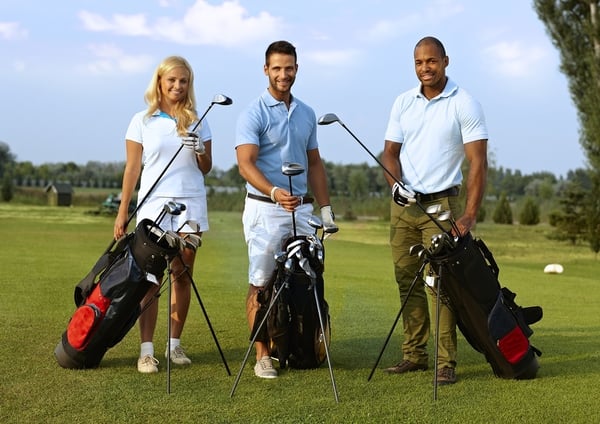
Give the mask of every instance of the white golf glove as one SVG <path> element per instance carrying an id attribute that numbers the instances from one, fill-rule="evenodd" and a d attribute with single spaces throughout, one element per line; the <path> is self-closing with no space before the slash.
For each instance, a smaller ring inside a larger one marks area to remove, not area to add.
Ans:
<path id="1" fill-rule="evenodd" d="M 338 231 L 339 227 L 335 224 L 334 220 L 335 218 L 334 214 L 330 205 L 322 206 L 320 210 L 321 212 L 321 216 L 323 225 L 323 229 L 325 233 L 334 233 Z"/>
<path id="2" fill-rule="evenodd" d="M 400 184 L 397 181 L 392 188 L 392 193 L 393 201 L 400 206 L 405 207 L 411 204 L 416 202 L 415 193 L 411 190 Z"/>
<path id="3" fill-rule="evenodd" d="M 188 132 L 186 136 L 182 137 L 182 144 L 187 148 L 193 149 L 196 154 L 201 155 L 205 154 L 205 147 L 203 142 L 199 140 L 198 134 L 192 132 Z"/>

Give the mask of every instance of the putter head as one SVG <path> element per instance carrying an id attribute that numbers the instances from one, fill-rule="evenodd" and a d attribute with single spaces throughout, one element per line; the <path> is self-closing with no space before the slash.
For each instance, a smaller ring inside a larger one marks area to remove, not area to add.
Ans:
<path id="1" fill-rule="evenodd" d="M 217 94 L 213 97 L 212 104 L 226 105 L 230 105 L 233 103 L 232 99 L 222 94 Z"/>
<path id="2" fill-rule="evenodd" d="M 318 119 L 318 125 L 328 125 L 335 122 L 341 122 L 335 113 L 328 113 L 323 115 Z"/>
<path id="3" fill-rule="evenodd" d="M 282 173 L 287 176 L 293 176 L 297 175 L 302 174 L 305 170 L 302 164 L 291 162 L 284 162 L 282 166 Z"/>

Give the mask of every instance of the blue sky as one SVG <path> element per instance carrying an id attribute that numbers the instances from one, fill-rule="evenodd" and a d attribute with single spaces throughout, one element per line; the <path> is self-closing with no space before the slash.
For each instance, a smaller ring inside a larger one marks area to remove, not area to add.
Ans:
<path id="1" fill-rule="evenodd" d="M 374 154 L 381 152 L 389 111 L 396 95 L 416 85 L 412 54 L 416 41 L 426 35 L 438 36 L 445 45 L 451 61 L 446 73 L 481 102 L 489 125 L 491 158 L 496 166 L 528 173 L 548 171 L 558 176 L 587 165 L 579 141 L 579 125 L 564 75 L 559 72 L 559 57 L 529 1 L 434 0 L 415 2 L 392 0 L 353 1 L 349 0 L 258 1 L 242 0 L 93 0 L 42 2 L 31 0 L 2 0 L 0 7 L 0 141 L 7 143 L 18 161 L 86 163 L 90 161 L 113 162 L 125 160 L 124 135 L 132 114 L 145 108 L 142 95 L 156 66 L 165 56 L 184 55 L 195 69 L 198 110 L 202 114 L 215 93 L 224 93 L 234 100 L 233 106 L 214 106 L 207 117 L 213 133 L 214 165 L 223 170 L 235 165 L 234 124 L 241 110 L 268 86 L 263 71 L 264 51 L 270 42 L 284 38 L 297 46 L 299 71 L 293 93 L 312 106 L 318 116 L 333 111 Z M 319 127 L 320 151 L 325 160 L 340 164 L 374 162 L 340 125 Z"/>

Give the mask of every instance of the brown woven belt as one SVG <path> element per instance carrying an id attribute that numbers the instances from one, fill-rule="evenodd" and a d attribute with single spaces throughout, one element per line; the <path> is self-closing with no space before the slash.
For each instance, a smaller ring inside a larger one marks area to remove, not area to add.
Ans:
<path id="1" fill-rule="evenodd" d="M 417 192 L 415 198 L 421 202 L 429 202 L 437 200 L 441 198 L 453 196 L 459 196 L 459 186 L 454 186 L 440 192 L 425 194 Z"/>
<path id="2" fill-rule="evenodd" d="M 274 203 L 269 197 L 265 196 L 258 195 L 251 193 L 247 193 L 247 197 L 251 199 L 265 202 L 270 203 Z M 301 198 L 302 200 L 302 204 L 311 203 L 314 201 L 314 198 L 309 196 L 303 196 Z"/>

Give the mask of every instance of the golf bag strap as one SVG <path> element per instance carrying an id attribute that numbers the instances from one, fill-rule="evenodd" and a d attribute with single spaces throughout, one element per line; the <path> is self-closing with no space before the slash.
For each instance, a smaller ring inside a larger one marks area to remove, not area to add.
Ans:
<path id="1" fill-rule="evenodd" d="M 499 273 L 499 268 L 491 252 L 483 241 L 483 240 L 479 239 L 475 239 L 475 242 L 490 265 L 490 267 L 495 276 L 498 277 Z"/>
<path id="2" fill-rule="evenodd" d="M 105 269 L 109 266 L 114 257 L 114 255 L 122 251 L 126 246 L 131 238 L 131 234 L 123 237 L 116 242 L 116 246 L 113 251 L 108 251 L 101 256 L 91 270 L 76 286 L 74 290 L 74 301 L 76 306 L 81 306 L 93 288 L 97 276 Z"/>
<path id="3" fill-rule="evenodd" d="M 76 306 L 80 306 L 87 296 L 91 291 L 94 285 L 97 275 L 104 269 L 108 266 L 110 259 L 110 253 L 106 253 L 101 256 L 93 267 L 91 271 L 76 285 L 74 292 L 74 301 Z"/>

